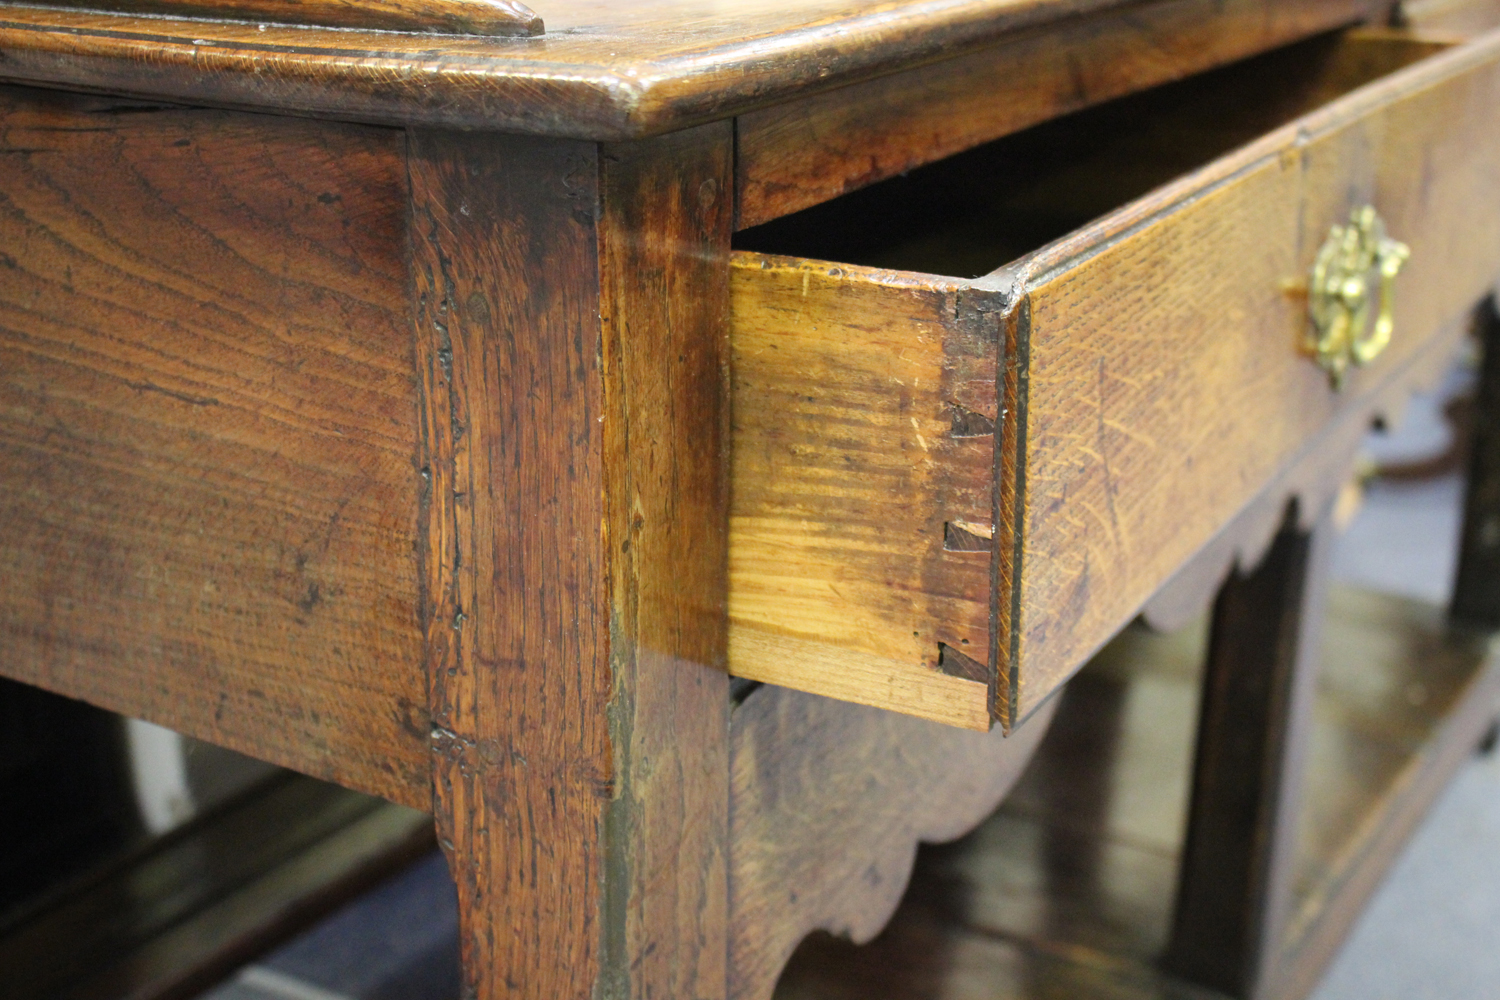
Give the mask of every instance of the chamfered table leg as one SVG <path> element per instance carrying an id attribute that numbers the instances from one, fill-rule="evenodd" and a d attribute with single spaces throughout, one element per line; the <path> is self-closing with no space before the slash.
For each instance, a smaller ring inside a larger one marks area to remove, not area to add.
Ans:
<path id="1" fill-rule="evenodd" d="M 563 1000 L 608 996 L 722 998 L 725 987 L 728 681 L 725 670 L 727 254 L 731 221 L 731 128 L 728 122 L 622 146 L 484 134 L 413 132 L 410 137 L 412 268 L 422 430 L 424 596 L 437 824 L 458 887 L 467 997 Z"/>
<path id="2" fill-rule="evenodd" d="M 1298 801 L 1316 681 L 1316 650 L 1326 584 L 1331 522 L 1325 511 L 1305 533 L 1289 518 L 1259 565 L 1248 572 L 1235 571 L 1223 585 L 1213 607 L 1191 801 L 1173 928 L 1164 962 L 1172 972 L 1240 998 L 1260 997 L 1288 920 Z"/>

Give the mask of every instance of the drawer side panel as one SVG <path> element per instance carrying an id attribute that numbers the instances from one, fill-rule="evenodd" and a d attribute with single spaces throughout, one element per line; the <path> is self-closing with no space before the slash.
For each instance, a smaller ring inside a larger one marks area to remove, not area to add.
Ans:
<path id="1" fill-rule="evenodd" d="M 732 267 L 733 436 L 730 547 L 730 663 L 737 675 L 978 728 L 989 725 L 993 474 L 997 321 L 954 280 L 737 253 Z"/>

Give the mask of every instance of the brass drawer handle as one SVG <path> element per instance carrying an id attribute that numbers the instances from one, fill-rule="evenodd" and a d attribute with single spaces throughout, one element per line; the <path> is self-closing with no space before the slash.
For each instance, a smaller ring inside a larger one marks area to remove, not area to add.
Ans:
<path id="1" fill-rule="evenodd" d="M 1367 364 L 1378 356 L 1390 342 L 1393 329 L 1394 280 L 1411 253 L 1408 246 L 1386 236 L 1385 225 L 1371 205 L 1353 210 L 1348 226 L 1333 225 L 1314 262 L 1309 285 L 1309 310 L 1313 333 L 1309 346 L 1319 365 L 1327 371 L 1334 389 L 1340 388 L 1347 367 Z M 1375 321 L 1368 331 L 1371 306 L 1371 275 L 1376 270 L 1379 275 L 1379 310 Z"/>

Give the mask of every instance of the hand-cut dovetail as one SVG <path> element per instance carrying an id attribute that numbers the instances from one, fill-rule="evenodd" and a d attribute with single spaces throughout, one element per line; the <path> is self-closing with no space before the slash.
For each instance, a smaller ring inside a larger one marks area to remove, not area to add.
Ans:
<path id="1" fill-rule="evenodd" d="M 938 667 L 944 674 L 983 683 L 988 680 L 988 669 L 984 664 L 950 645 L 939 643 L 939 652 Z"/>
<path id="2" fill-rule="evenodd" d="M 944 524 L 944 549 L 949 551 L 968 552 L 987 552 L 991 550 L 993 542 L 993 526 L 963 521 L 951 521 Z"/>
<path id="3" fill-rule="evenodd" d="M 956 438 L 968 438 L 993 436 L 995 431 L 995 420 L 983 414 L 954 403 L 948 403 L 952 424 L 952 436 Z"/>

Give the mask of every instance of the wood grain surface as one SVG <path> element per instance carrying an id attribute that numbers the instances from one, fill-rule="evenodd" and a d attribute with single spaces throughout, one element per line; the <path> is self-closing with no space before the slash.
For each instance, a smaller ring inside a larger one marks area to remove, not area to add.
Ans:
<path id="1" fill-rule="evenodd" d="M 427 720 L 415 575 L 417 472 L 413 467 L 415 402 L 403 259 L 405 183 L 398 132 L 154 106 L 9 88 L 0 91 L 0 532 L 0 668 L 6 675 L 405 804 L 428 806 Z"/>
<path id="2" fill-rule="evenodd" d="M 735 264 L 736 367 L 754 376 L 736 382 L 736 496 L 732 538 L 732 668 L 746 676 L 968 725 L 970 692 L 942 671 L 912 672 L 928 632 L 919 622 L 897 633 L 893 608 L 979 628 L 973 604 L 931 604 L 930 592 L 978 597 L 972 580 L 946 568 L 970 553 L 943 552 L 943 574 L 910 584 L 932 557 L 910 542 L 965 521 L 995 538 L 995 658 L 971 672 L 992 682 L 994 718 L 1013 726 L 1175 577 L 1172 594 L 1148 608 L 1163 624 L 1192 614 L 1232 564 L 1251 565 L 1268 541 L 1290 495 L 1316 503 L 1341 483 L 1363 428 L 1378 415 L 1394 420 L 1408 391 L 1433 376 L 1462 330 L 1467 312 L 1500 270 L 1500 245 L 1464 220 L 1479 206 L 1500 206 L 1500 173 L 1485 150 L 1491 133 L 1500 39 L 1493 36 L 1444 55 L 1447 42 L 1377 31 L 1320 40 L 1051 124 L 905 178 L 741 235 L 757 249 L 809 246 L 817 256 L 908 268 L 901 272 L 742 254 Z M 1331 226 L 1371 202 L 1415 252 L 1397 285 L 1397 343 L 1338 394 L 1304 352 L 1306 299 L 1294 290 Z M 996 398 L 964 409 L 998 414 L 997 515 L 989 522 L 937 503 L 933 482 L 959 483 L 956 460 L 980 461 L 944 435 L 936 418 L 952 395 L 934 346 L 1005 337 Z M 1042 241 L 1066 233 L 1014 264 L 972 282 L 911 272 L 985 267 L 1028 235 Z M 1173 612 L 1169 605 L 1192 590 L 1198 604 Z M 881 525 L 869 539 L 851 533 L 856 524 Z"/>
<path id="3" fill-rule="evenodd" d="M 1459 321 L 1436 332 L 1424 350 L 1362 405 L 1339 414 L 1320 434 L 1315 448 L 1307 449 L 1225 525 L 1152 595 L 1140 612 L 1145 623 L 1159 631 L 1173 633 L 1209 609 L 1221 585 L 1235 568 L 1247 571 L 1258 564 L 1284 524 L 1287 510 L 1294 506 L 1301 529 L 1311 530 L 1313 514 L 1329 506 L 1355 473 L 1373 420 L 1387 427 L 1399 427 L 1412 394 L 1435 390 L 1451 369 L 1454 357 L 1460 353 L 1468 324 Z"/>
<path id="4" fill-rule="evenodd" d="M 5 79 L 201 103 L 280 110 L 380 123 L 446 125 L 612 141 L 666 132 L 728 117 L 814 92 L 965 54 L 1015 32 L 1057 23 L 1080 14 L 1128 5 L 1123 0 L 743 0 L 553 0 L 538 7 L 548 33 L 532 38 L 474 38 L 177 19 L 10 5 L 0 18 L 0 49 L 6 53 Z M 1348 12 L 1352 0 L 1321 0 Z"/>
<path id="5" fill-rule="evenodd" d="M 1500 271 L 1500 248 L 1487 230 L 1467 223 L 1477 212 L 1500 211 L 1500 162 L 1489 148 L 1500 90 L 1500 38 L 1491 36 L 1359 90 L 1048 248 L 991 280 L 1011 284 L 1017 303 L 1008 327 L 1014 347 L 1028 358 L 1025 442 L 1001 458 L 1005 470 L 1025 468 L 1024 482 L 1003 474 L 1000 523 L 1002 575 L 1016 580 L 1020 593 L 1000 606 L 1002 640 L 1021 687 L 1015 704 L 1022 716 L 1127 620 L 1175 569 L 1309 445 L 1309 437 L 1336 415 L 1365 409 L 1441 331 L 1453 331 Z M 1300 352 L 1303 301 L 1284 293 L 1285 281 L 1304 274 L 1330 226 L 1370 202 L 1414 252 L 1395 297 L 1398 334 L 1389 351 L 1338 394 Z"/>
<path id="6" fill-rule="evenodd" d="M 750 227 L 1079 108 L 1208 69 L 1355 20 L 1368 13 L 1368 3 L 1270 0 L 1166 0 L 1064 22 L 967 55 L 743 114 L 737 119 L 738 228 Z"/>
<path id="7" fill-rule="evenodd" d="M 990 645 L 996 349 L 993 295 L 967 293 L 964 282 L 742 253 L 733 257 L 734 440 L 730 548 L 730 659 L 734 674 L 983 730 L 990 726 Z"/>
<path id="8" fill-rule="evenodd" d="M 596 235 L 598 157 L 592 145 L 491 136 L 414 133 L 410 153 L 416 332 L 423 393 L 424 577 L 435 807 L 439 836 L 458 883 L 462 953 L 468 990 L 482 1000 L 504 996 L 584 997 L 599 976 L 605 860 L 601 835 L 614 784 L 607 712 L 611 693 L 604 522 Z"/>
<path id="9" fill-rule="evenodd" d="M 732 731 L 730 998 L 734 1000 L 769 1000 L 784 965 L 804 936 L 821 929 L 863 944 L 885 927 L 905 891 L 918 843 L 949 841 L 967 832 L 993 810 L 1022 773 L 1049 727 L 1055 700 L 1016 734 L 962 732 L 927 721 L 766 685 L 754 691 L 734 713 Z"/>
<path id="10" fill-rule="evenodd" d="M 729 245 L 732 217 L 732 129 L 727 121 L 636 144 L 603 147 L 600 246 L 606 415 L 604 420 L 614 693 L 610 716 L 616 786 L 608 821 L 606 974 L 604 996 L 720 998 L 726 990 L 730 702 L 727 651 L 729 466 Z"/>
<path id="11" fill-rule="evenodd" d="M 332 28 L 355 28 L 482 35 L 540 35 L 545 29 L 539 16 L 516 0 L 308 0 L 131 0 L 127 3 L 104 0 L 54 0 L 47 6 L 67 8 L 72 7 L 123 14 L 146 13 L 180 17 L 248 20 L 260 23 L 293 24 Z M 0 11 L 16 6 L 7 2 Z"/>
<path id="12" fill-rule="evenodd" d="M 432 483 L 424 504 L 424 581 L 438 827 L 459 887 L 467 987 L 475 997 L 722 996 L 725 986 L 729 699 L 724 650 L 727 470 L 723 464 L 731 132 L 719 126 L 629 148 L 489 135 L 415 133 L 412 148 L 417 333 L 423 392 L 423 468 Z"/>

